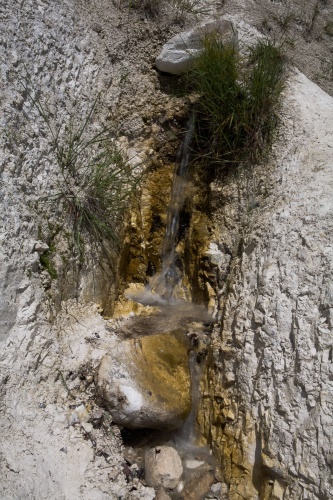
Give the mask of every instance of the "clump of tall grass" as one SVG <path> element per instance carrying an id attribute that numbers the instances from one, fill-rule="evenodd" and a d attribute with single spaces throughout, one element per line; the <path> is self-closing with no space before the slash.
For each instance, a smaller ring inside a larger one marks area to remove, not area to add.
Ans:
<path id="1" fill-rule="evenodd" d="M 183 17 L 187 14 L 191 14 L 197 16 L 209 13 L 209 7 L 208 3 L 201 0 L 167 0 L 167 4 L 169 4 L 174 10 L 179 18 Z"/>
<path id="2" fill-rule="evenodd" d="M 30 90 L 27 85 L 23 84 L 26 92 L 44 121 L 49 132 L 51 146 L 54 153 L 56 168 L 54 172 L 57 179 L 57 192 L 47 197 L 47 201 L 62 207 L 67 215 L 72 228 L 70 235 L 72 241 L 71 248 L 82 264 L 84 260 L 86 243 L 92 248 L 102 249 L 109 256 L 111 252 L 117 252 L 120 247 L 121 224 L 124 213 L 128 206 L 129 198 L 139 181 L 139 177 L 134 168 L 123 156 L 115 141 L 111 138 L 109 129 L 103 128 L 96 131 L 91 122 L 95 111 L 97 99 L 93 104 L 84 118 L 72 117 L 66 126 L 52 126 L 51 115 L 43 105 L 37 93 Z"/>
<path id="3" fill-rule="evenodd" d="M 257 162 L 263 155 L 270 145 L 277 122 L 276 113 L 284 86 L 285 62 L 281 49 L 268 40 L 259 40 L 255 46 L 249 49 L 248 57 L 244 60 L 235 46 L 224 44 L 218 34 L 209 34 L 204 41 L 204 50 L 195 60 L 193 68 L 188 75 L 191 88 L 198 93 L 197 111 L 198 121 L 198 140 L 199 154 L 206 158 L 215 167 L 220 167 Z"/>

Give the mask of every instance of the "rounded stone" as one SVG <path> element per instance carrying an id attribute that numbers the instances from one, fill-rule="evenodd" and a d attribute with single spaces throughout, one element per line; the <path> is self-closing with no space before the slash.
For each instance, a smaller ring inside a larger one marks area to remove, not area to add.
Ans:
<path id="1" fill-rule="evenodd" d="M 191 407 L 190 386 L 190 379 L 187 346 L 180 334 L 174 333 L 147 336 L 137 339 L 127 340 L 119 343 L 112 353 L 103 357 L 98 373 L 96 383 L 98 395 L 112 416 L 114 422 L 129 428 L 175 429 L 182 424 L 189 412 Z"/>
<path id="2" fill-rule="evenodd" d="M 186 32 L 180 33 L 173 37 L 164 45 L 160 54 L 156 60 L 156 66 L 159 71 L 175 74 L 182 74 L 188 71 L 191 67 L 194 57 L 198 56 L 203 49 L 203 41 L 205 36 L 210 33 L 215 32 L 219 33 L 225 43 L 237 43 L 237 37 L 232 23 L 227 20 L 221 19 L 219 20 L 210 20 Z"/>
<path id="3" fill-rule="evenodd" d="M 146 452 L 145 457 L 145 478 L 148 485 L 157 488 L 161 486 L 167 489 L 172 489 L 176 487 L 180 480 L 183 473 L 183 469 L 181 459 L 178 453 L 174 448 L 167 446 L 162 446 L 158 447 L 155 447 Z"/>

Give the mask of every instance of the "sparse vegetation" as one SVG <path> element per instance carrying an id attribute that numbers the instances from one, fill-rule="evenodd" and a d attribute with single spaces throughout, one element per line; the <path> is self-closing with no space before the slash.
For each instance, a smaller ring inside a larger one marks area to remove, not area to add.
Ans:
<path id="1" fill-rule="evenodd" d="M 182 18 L 186 14 L 200 15 L 208 12 L 208 7 L 204 5 L 201 0 L 113 0 L 115 4 L 119 7 L 126 6 L 130 12 L 131 9 L 139 10 L 149 17 L 154 17 L 160 10 L 163 5 L 171 6 L 177 18 Z"/>
<path id="2" fill-rule="evenodd" d="M 198 144 L 199 152 L 213 167 L 223 167 L 235 164 L 248 164 L 258 161 L 264 154 L 271 142 L 274 129 L 277 123 L 276 112 L 284 85 L 284 58 L 281 48 L 276 46 L 270 41 L 258 41 L 256 45 L 250 49 L 248 58 L 245 62 L 240 56 L 238 51 L 234 46 L 223 44 L 219 36 L 215 34 L 206 37 L 204 43 L 204 52 L 197 58 L 193 70 L 189 73 L 190 84 L 193 90 L 198 93 L 197 113 L 198 119 Z"/>
<path id="3" fill-rule="evenodd" d="M 204 14 L 208 12 L 208 6 L 204 4 L 201 0 L 166 0 L 173 8 L 180 18 L 186 14 L 192 14 L 197 15 Z"/>
<path id="4" fill-rule="evenodd" d="M 325 33 L 328 35 L 333 37 L 333 21 L 328 21 L 330 22 L 327 22 L 324 28 Z"/>
<path id="5" fill-rule="evenodd" d="M 39 99 L 25 86 L 30 98 L 44 121 L 50 133 L 50 140 L 55 156 L 55 160 L 58 168 L 57 177 L 58 190 L 47 199 L 58 205 L 63 206 L 72 224 L 72 230 L 71 235 L 73 252 L 79 256 L 80 263 L 84 261 L 85 243 L 89 242 L 91 248 L 99 247 L 107 253 L 118 250 L 122 216 L 127 207 L 129 198 L 139 180 L 129 162 L 125 161 L 122 154 L 114 140 L 110 138 L 110 130 L 103 128 L 98 131 L 90 126 L 95 109 L 97 100 L 93 105 L 83 120 L 73 119 L 64 127 L 60 127 L 56 129 L 52 126 L 50 116 Z M 47 255 L 41 255 L 41 263 L 48 271 L 52 277 L 56 277 Z"/>
<path id="6" fill-rule="evenodd" d="M 51 260 L 49 250 L 41 255 L 40 256 L 40 263 L 43 268 L 48 272 L 52 280 L 53 279 L 57 279 L 58 276 L 56 271 Z"/>
<path id="7" fill-rule="evenodd" d="M 293 12 L 287 11 L 289 12 L 286 12 L 282 15 L 273 15 L 273 19 L 276 21 L 279 26 L 283 31 L 287 31 L 291 24 L 294 20 L 295 16 L 294 12 Z"/>
<path id="8" fill-rule="evenodd" d="M 308 37 L 312 34 L 316 21 L 317 18 L 320 12 L 319 5 L 319 0 L 314 6 L 311 12 L 311 16 L 308 21 L 307 20 L 306 27 L 305 36 Z"/>

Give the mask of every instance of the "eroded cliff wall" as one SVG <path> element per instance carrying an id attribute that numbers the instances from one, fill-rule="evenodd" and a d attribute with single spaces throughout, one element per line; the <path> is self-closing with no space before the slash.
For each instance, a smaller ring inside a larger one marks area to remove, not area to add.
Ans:
<path id="1" fill-rule="evenodd" d="M 230 484 L 230 499 L 263 499 L 330 498 L 332 487 L 332 404 L 333 400 L 332 373 L 332 282 L 333 260 L 332 234 L 333 214 L 333 153 L 331 141 L 333 130 L 333 99 L 301 74 L 296 72 L 291 78 L 286 94 L 282 115 L 281 131 L 269 163 L 258 167 L 251 172 L 237 172 L 214 184 L 212 193 L 215 210 L 216 242 L 231 267 L 216 268 L 217 281 L 223 276 L 219 283 L 220 321 L 215 332 L 203 395 L 203 419 L 207 434 L 221 457 L 226 481 Z"/>
<path id="2" fill-rule="evenodd" d="M 85 1 L 48 0 L 2 1 L 0 7 L 1 35 L 0 46 L 2 87 L 0 93 L 1 118 L 0 211 L 1 228 L 0 305 L 0 426 L 0 489 L 2 498 L 59 498 L 64 499 L 153 498 L 155 492 L 141 484 L 134 492 L 123 476 L 120 436 L 96 431 L 96 446 L 82 428 L 69 426 L 72 402 L 68 390 L 77 394 L 78 402 L 94 401 L 91 386 L 94 372 L 113 333 L 94 305 L 87 308 L 64 301 L 60 312 L 62 294 L 40 262 L 40 255 L 61 214 L 51 208 L 48 197 L 57 178 L 55 159 L 39 115 L 20 82 L 41 93 L 56 124 L 66 124 L 70 117 L 85 116 L 99 92 L 103 103 L 98 107 L 96 121 L 113 127 L 114 133 L 130 156 L 141 151 L 158 162 L 158 152 L 151 149 L 157 137 L 160 145 L 174 139 L 174 115 L 184 120 L 183 100 L 167 95 L 165 82 L 152 67 L 163 41 L 181 29 L 169 12 L 153 19 L 107 0 Z M 222 463 L 224 480 L 229 486 L 230 498 L 327 499 L 331 496 L 332 458 L 332 273 L 332 99 L 303 76 L 296 73 L 286 94 L 280 134 L 269 163 L 247 173 L 238 173 L 211 185 L 215 232 L 214 242 L 220 251 L 215 270 L 220 317 L 214 335 L 203 396 L 202 425 Z M 261 1 L 253 9 L 242 2 L 223 2 L 245 16 L 262 15 L 277 2 Z M 310 62 L 315 60 L 321 46 L 314 27 L 297 58 L 311 52 Z M 98 301 L 106 288 L 93 289 L 89 284 L 79 291 L 82 299 Z M 319 27 L 325 25 L 329 4 L 323 1 Z M 55 249 L 61 269 L 61 240 Z M 307 27 L 295 21 L 295 32 Z M 325 77 L 328 91 L 331 87 L 328 69 Z M 330 56 L 326 46 L 321 58 Z M 210 2 L 220 11 L 220 2 Z M 328 34 L 321 34 L 327 46 Z M 54 296 L 58 301 L 58 309 L 54 309 Z"/>

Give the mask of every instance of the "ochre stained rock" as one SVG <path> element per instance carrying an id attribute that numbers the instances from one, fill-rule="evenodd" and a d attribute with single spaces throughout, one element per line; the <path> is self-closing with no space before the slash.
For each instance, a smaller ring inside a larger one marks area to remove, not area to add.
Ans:
<path id="1" fill-rule="evenodd" d="M 115 318 L 127 318 L 132 315 L 143 317 L 147 316 L 151 316 L 159 312 L 159 308 L 154 306 L 144 305 L 137 301 L 135 299 L 144 296 L 145 292 L 145 286 L 140 283 L 129 283 L 128 286 L 122 295 L 118 299 L 115 305 L 113 316 Z M 131 300 L 132 297 L 134 300 Z"/>
<path id="2" fill-rule="evenodd" d="M 153 335 L 121 342 L 113 352 L 103 357 L 98 373 L 96 382 L 98 394 L 113 417 L 114 422 L 129 428 L 153 428 L 174 429 L 180 426 L 190 411 L 190 380 L 187 347 L 180 334 L 175 333 Z"/>

